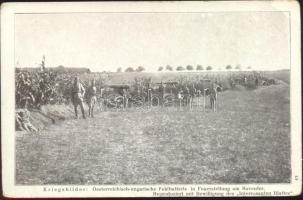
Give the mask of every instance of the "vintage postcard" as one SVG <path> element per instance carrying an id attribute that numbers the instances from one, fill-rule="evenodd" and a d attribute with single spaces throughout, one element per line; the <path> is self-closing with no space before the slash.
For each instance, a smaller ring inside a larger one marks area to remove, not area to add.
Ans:
<path id="1" fill-rule="evenodd" d="M 297 1 L 245 1 L 165 2 L 89 2 L 5 3 L 1 5 L 1 123 L 3 192 L 6 197 L 189 197 L 250 196 L 295 196 L 301 193 L 302 181 L 301 150 L 301 68 L 300 9 Z"/>

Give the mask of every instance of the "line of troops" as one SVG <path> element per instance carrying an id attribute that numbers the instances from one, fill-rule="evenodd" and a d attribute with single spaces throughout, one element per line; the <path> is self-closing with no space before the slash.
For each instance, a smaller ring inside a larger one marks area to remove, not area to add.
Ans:
<path id="1" fill-rule="evenodd" d="M 82 116 L 85 120 L 86 117 L 84 109 L 84 99 L 86 91 L 84 87 L 79 78 L 80 77 L 75 77 L 73 85 L 71 91 L 71 99 L 74 107 L 75 117 L 78 118 L 78 105 L 81 110 Z M 31 124 L 30 119 L 30 113 L 27 109 L 27 103 L 25 103 L 24 108 L 16 110 L 16 127 L 18 130 L 33 131 L 37 131 L 37 129 Z M 90 117 L 94 117 L 94 111 L 95 105 L 97 101 L 97 91 L 96 87 L 95 80 L 92 80 L 87 92 L 88 115 Z M 211 108 L 215 110 L 215 104 L 217 97 L 217 90 L 214 83 L 213 87 L 209 88 L 209 93 Z M 184 91 L 181 88 L 177 94 L 179 99 L 186 97 L 193 96 L 187 86 Z M 160 84 L 159 88 L 159 92 L 163 99 L 165 91 L 163 84 Z M 127 91 L 123 89 L 123 94 L 124 98 L 127 94 Z M 25 102 L 28 102 L 28 99 L 25 99 Z"/>
<path id="2" fill-rule="evenodd" d="M 84 108 L 84 98 L 86 91 L 78 77 L 74 78 L 74 83 L 72 89 L 72 102 L 74 106 L 75 117 L 78 118 L 78 106 L 79 106 L 81 110 L 82 116 L 84 119 L 86 118 Z M 97 101 L 97 97 L 96 95 L 97 91 L 96 87 L 95 80 L 92 80 L 87 92 L 88 116 L 90 117 L 94 117 L 94 111 L 95 105 Z M 191 90 L 187 87 L 186 86 L 184 90 L 181 89 L 181 87 L 178 91 L 177 96 L 178 100 L 185 99 L 187 103 L 191 102 L 193 97 L 197 95 L 200 96 L 202 91 L 194 89 L 195 90 Z M 218 85 L 214 83 L 207 89 L 207 90 L 209 98 L 210 98 L 210 104 L 211 108 L 215 111 L 216 107 L 217 93 Z M 129 93 L 127 89 L 123 89 L 122 91 L 122 95 L 126 101 L 122 105 L 127 108 L 129 96 Z M 165 88 L 162 83 L 159 86 L 158 91 L 161 95 L 160 94 L 161 101 L 163 101 L 165 92 Z M 150 90 L 152 89 L 147 89 Z"/>

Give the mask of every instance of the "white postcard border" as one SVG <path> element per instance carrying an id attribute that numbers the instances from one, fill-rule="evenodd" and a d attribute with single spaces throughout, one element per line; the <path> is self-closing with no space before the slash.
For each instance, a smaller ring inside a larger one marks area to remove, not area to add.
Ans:
<path id="1" fill-rule="evenodd" d="M 156 187 L 158 192 L 162 191 L 158 188 L 173 187 L 185 187 L 187 191 L 183 191 L 186 196 L 213 196 L 211 195 L 198 195 L 197 191 L 209 187 L 215 187 L 230 188 L 230 192 L 234 187 L 240 190 L 233 195 L 224 192 L 224 196 L 290 196 L 301 194 L 302 179 L 301 152 L 302 148 L 301 139 L 301 76 L 300 43 L 300 15 L 299 4 L 295 1 L 241 1 L 233 2 L 229 2 L 102 2 L 89 2 L 85 3 L 81 2 L 57 3 L 52 2 L 44 3 L 7 3 L 1 5 L 1 96 L 2 124 L 1 128 L 2 136 L 2 182 L 4 195 L 8 197 L 114 197 L 141 197 L 156 196 L 150 191 L 144 191 L 143 189 L 149 187 Z M 291 20 L 291 130 L 291 157 L 292 175 L 290 184 L 246 184 L 196 185 L 126 185 L 102 186 L 98 185 L 94 186 L 61 186 L 56 185 L 34 186 L 16 186 L 14 182 L 15 178 L 15 156 L 14 149 L 15 145 L 14 124 L 14 44 L 14 13 L 51 13 L 74 12 L 180 12 L 244 12 L 246 11 L 281 11 L 290 12 Z M 96 188 L 109 188 L 114 187 L 129 188 L 129 190 L 123 191 L 92 191 Z M 243 195 L 239 194 L 239 191 L 244 191 L 242 187 L 252 188 L 246 192 L 256 193 Z M 75 191 L 77 187 L 79 190 L 83 189 L 85 191 Z M 71 188 L 65 191 L 62 188 Z M 265 194 L 270 191 L 270 195 Z M 172 194 L 169 196 L 179 196 Z"/>

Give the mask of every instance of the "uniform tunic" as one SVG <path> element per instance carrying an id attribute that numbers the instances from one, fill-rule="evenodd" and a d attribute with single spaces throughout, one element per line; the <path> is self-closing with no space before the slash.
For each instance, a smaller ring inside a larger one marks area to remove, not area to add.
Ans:
<path id="1" fill-rule="evenodd" d="M 83 101 L 85 90 L 82 84 L 81 83 L 77 83 L 76 86 L 74 83 L 72 90 L 73 103 L 74 105 L 78 105 L 82 103 Z"/>
<path id="2" fill-rule="evenodd" d="M 96 94 L 96 90 L 97 91 L 95 86 L 93 86 L 89 88 L 88 95 L 88 102 L 90 106 L 94 105 L 97 100 Z"/>

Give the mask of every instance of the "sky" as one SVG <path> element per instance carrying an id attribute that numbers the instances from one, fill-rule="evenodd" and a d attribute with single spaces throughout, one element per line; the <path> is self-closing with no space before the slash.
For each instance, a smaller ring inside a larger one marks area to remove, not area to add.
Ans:
<path id="1" fill-rule="evenodd" d="M 290 69 L 290 48 L 289 15 L 284 12 L 239 12 L 215 13 L 210 13 L 89 13 L 49 14 L 15 14 L 15 63 L 17 67 L 37 67 L 44 54 L 46 59 L 46 67 L 55 67 L 61 65 L 68 67 L 86 67 L 94 71 L 115 71 L 118 67 L 122 68 L 143 66 L 148 71 L 156 71 L 159 66 L 172 65 L 172 67 L 201 64 L 203 66 L 211 66 L 216 69 L 224 68 L 228 65 L 235 66 L 239 64 L 244 67 L 250 66 L 257 70 Z"/>

